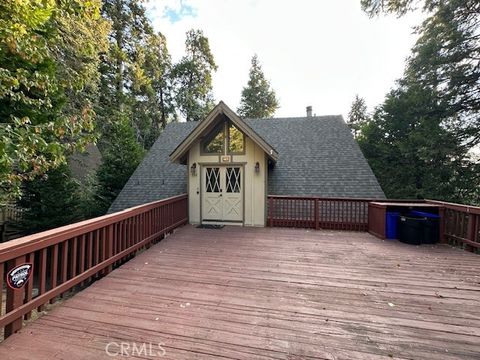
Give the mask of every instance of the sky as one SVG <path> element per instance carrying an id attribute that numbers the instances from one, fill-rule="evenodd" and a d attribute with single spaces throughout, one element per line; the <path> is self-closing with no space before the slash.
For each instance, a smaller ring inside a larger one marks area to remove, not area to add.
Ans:
<path id="1" fill-rule="evenodd" d="M 413 32 L 413 27 L 421 22 L 422 14 L 417 12 L 401 18 L 394 16 L 369 17 L 360 9 L 360 0 L 151 0 L 146 3 L 147 13 L 154 25 L 155 30 L 165 35 L 173 61 L 178 61 L 184 54 L 185 33 L 191 29 L 202 29 L 209 40 L 211 49 L 219 69 L 213 76 L 213 89 L 216 102 L 222 100 L 235 111 L 238 107 L 242 89 L 247 83 L 251 57 L 257 53 L 266 77 L 276 92 L 280 106 L 274 116 L 281 117 L 305 116 L 305 106 L 312 106 L 314 115 L 342 114 L 346 119 L 356 93 L 365 99 L 370 111 L 382 102 L 386 94 L 395 84 L 395 80 L 402 76 L 406 60 L 417 37 Z"/>

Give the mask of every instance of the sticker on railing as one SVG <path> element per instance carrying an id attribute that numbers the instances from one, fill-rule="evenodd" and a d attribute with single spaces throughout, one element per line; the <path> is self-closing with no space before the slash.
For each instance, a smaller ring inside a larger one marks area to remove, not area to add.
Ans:
<path id="1" fill-rule="evenodd" d="M 19 289 L 23 287 L 28 281 L 33 271 L 33 263 L 26 263 L 18 266 L 10 270 L 7 274 L 7 283 L 10 288 L 15 289 Z"/>

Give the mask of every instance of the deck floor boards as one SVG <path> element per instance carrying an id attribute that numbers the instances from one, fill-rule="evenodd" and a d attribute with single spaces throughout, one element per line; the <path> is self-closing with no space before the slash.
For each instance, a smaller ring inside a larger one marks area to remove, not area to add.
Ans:
<path id="1" fill-rule="evenodd" d="M 445 245 L 419 247 L 402 244 L 396 241 L 382 241 L 366 233 L 327 231 L 313 231 L 298 229 L 227 227 L 221 230 L 199 229 L 192 226 L 184 226 L 165 239 L 71 298 L 0 344 L 0 359 L 100 359 L 127 358 L 120 356 L 122 342 L 128 358 L 203 359 L 480 359 L 480 257 Z M 111 356 L 106 352 L 108 343 Z"/>

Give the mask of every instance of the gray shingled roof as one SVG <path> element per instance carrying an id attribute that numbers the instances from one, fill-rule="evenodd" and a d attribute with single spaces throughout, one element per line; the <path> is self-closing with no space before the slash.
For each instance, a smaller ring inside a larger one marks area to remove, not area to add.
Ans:
<path id="1" fill-rule="evenodd" d="M 312 195 L 328 197 L 386 198 L 367 162 L 341 116 L 319 116 L 317 117 L 254 119 L 245 120 L 247 124 L 278 151 L 279 158 L 273 169 L 268 172 L 268 193 L 278 195 Z M 114 212 L 133 206 L 153 201 L 186 192 L 186 166 L 171 163 L 168 156 L 184 138 L 193 130 L 197 123 L 170 123 L 152 147 L 143 161 L 136 170 L 110 208 L 109 212 Z"/>

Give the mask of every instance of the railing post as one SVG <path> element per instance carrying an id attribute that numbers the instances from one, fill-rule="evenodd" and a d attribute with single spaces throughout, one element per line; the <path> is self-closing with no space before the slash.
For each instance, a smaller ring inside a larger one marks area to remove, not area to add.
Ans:
<path id="1" fill-rule="evenodd" d="M 467 212 L 468 216 L 467 233 L 467 239 L 472 242 L 475 242 L 476 230 L 476 215 L 470 212 Z M 473 250 L 474 249 L 471 245 L 467 245 L 469 251 Z"/>
<path id="2" fill-rule="evenodd" d="M 446 221 L 445 216 L 445 209 L 444 207 L 440 207 L 438 211 L 439 211 L 440 220 L 439 227 L 439 239 L 440 243 L 444 243 L 446 242 L 445 235 L 445 225 Z"/>
<path id="3" fill-rule="evenodd" d="M 8 286 L 7 285 L 6 303 L 6 313 L 10 312 L 23 305 L 23 303 L 25 288 L 17 289 L 13 289 Z M 22 324 L 23 316 L 20 316 L 9 324 L 5 326 L 5 339 L 22 328 Z M 25 256 L 21 256 L 7 262 L 7 274 L 12 269 L 24 263 L 25 263 L 26 258 Z M 33 281 L 32 277 L 29 281 Z"/>
<path id="4" fill-rule="evenodd" d="M 314 226 L 316 230 L 319 230 L 320 226 L 319 225 L 319 200 L 320 199 L 316 198 L 314 200 L 314 219 L 315 223 Z"/>
<path id="5" fill-rule="evenodd" d="M 273 227 L 273 198 L 269 197 L 271 198 L 268 198 L 269 205 L 268 206 L 268 225 L 271 227 Z"/>
<path id="6" fill-rule="evenodd" d="M 113 241 L 114 241 L 113 237 L 114 229 L 114 225 L 112 224 L 108 226 L 107 231 L 106 251 L 106 258 L 108 259 L 112 257 L 113 255 Z M 105 275 L 111 272 L 113 268 L 112 264 L 107 267 L 107 268 L 105 272 Z"/>

